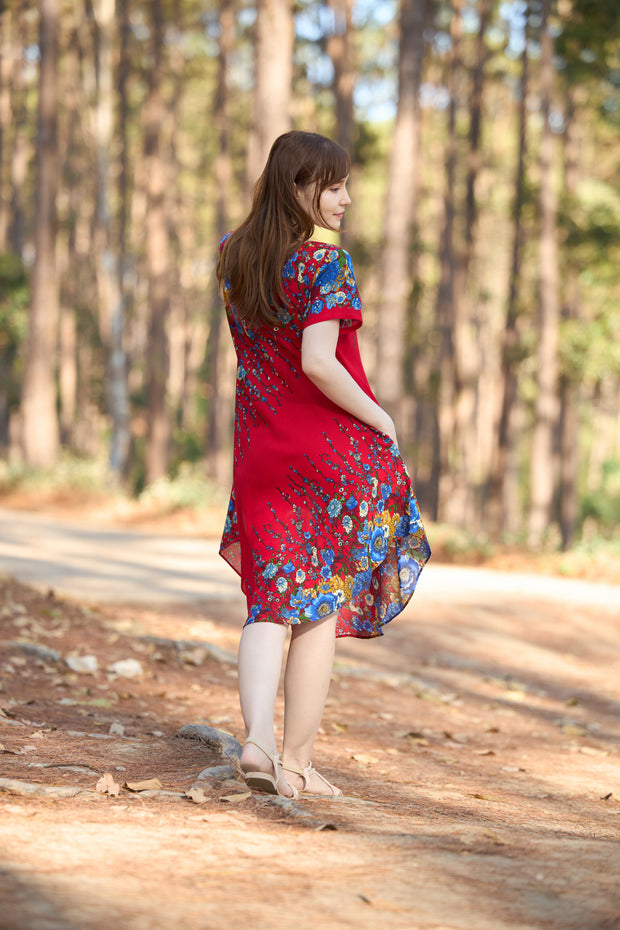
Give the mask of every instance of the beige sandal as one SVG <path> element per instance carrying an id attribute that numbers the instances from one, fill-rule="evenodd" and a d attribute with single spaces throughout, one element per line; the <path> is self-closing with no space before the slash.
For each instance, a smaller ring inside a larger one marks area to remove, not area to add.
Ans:
<path id="1" fill-rule="evenodd" d="M 273 775 L 266 772 L 258 771 L 251 771 L 245 772 L 242 770 L 245 782 L 247 786 L 266 793 L 278 795 L 291 800 L 295 800 L 298 796 L 298 791 L 294 786 L 290 786 L 293 792 L 292 796 L 285 795 L 280 792 L 278 788 L 278 767 L 282 764 L 277 751 L 272 753 L 265 749 L 262 745 L 252 738 L 245 739 L 244 745 L 250 743 L 256 746 L 271 762 L 273 769 Z"/>
<path id="2" fill-rule="evenodd" d="M 299 790 L 299 794 L 304 794 L 316 797 L 338 797 L 342 796 L 342 791 L 327 780 L 323 775 L 313 768 L 311 761 L 304 769 L 299 769 L 295 767 L 282 765 L 283 771 L 287 771 L 292 772 L 298 775 L 304 780 L 303 787 Z M 316 775 L 323 783 L 329 787 L 331 794 L 318 794 L 308 791 L 307 788 L 313 775 Z"/>

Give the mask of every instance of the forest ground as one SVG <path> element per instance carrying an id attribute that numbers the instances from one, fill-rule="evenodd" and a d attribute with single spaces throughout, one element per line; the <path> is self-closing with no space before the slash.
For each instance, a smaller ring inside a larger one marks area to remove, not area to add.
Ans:
<path id="1" fill-rule="evenodd" d="M 345 791 L 344 799 L 285 802 L 247 791 L 226 758 L 210 746 L 177 735 L 186 724 L 207 724 L 241 737 L 234 656 L 244 612 L 236 577 L 216 555 L 215 539 L 100 525 L 86 514 L 66 522 L 56 517 L 0 510 L 0 781 L 0 927 L 4 930 L 168 930 L 226 930 L 246 924 L 255 930 L 350 927 L 401 930 L 620 930 L 620 586 L 430 563 L 406 612 L 376 642 L 339 642 L 333 680 L 314 762 Z M 91 655 L 91 671 L 72 670 L 67 658 Z M 198 777 L 207 767 L 223 765 L 218 778 Z M 134 659 L 134 678 L 114 662 Z M 95 790 L 106 772 L 111 794 Z M 125 788 L 155 778 L 161 786 Z"/>

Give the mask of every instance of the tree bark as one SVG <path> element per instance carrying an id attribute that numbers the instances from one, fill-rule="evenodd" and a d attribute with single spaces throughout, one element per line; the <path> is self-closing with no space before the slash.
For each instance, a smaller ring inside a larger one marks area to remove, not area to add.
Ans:
<path id="1" fill-rule="evenodd" d="M 7 252 L 7 243 L 9 219 L 9 204 L 6 196 L 7 186 L 7 152 L 9 148 L 9 134 L 11 119 L 11 83 L 12 63 L 11 59 L 13 22 L 11 11 L 0 2 L 0 252 Z"/>
<path id="2" fill-rule="evenodd" d="M 95 243 L 100 326 L 106 358 L 106 390 L 107 406 L 112 426 L 108 461 L 111 479 L 118 485 L 126 472 L 130 446 L 130 421 L 126 355 L 124 347 L 125 311 L 117 248 L 112 233 L 111 201 L 115 170 L 112 160 L 112 148 L 114 137 L 114 71 L 113 52 L 117 39 L 115 0 L 91 0 L 96 27 L 96 99 L 94 121 L 97 173 L 97 201 Z"/>
<path id="3" fill-rule="evenodd" d="M 250 192 L 262 171 L 272 144 L 277 137 L 291 128 L 290 110 L 292 89 L 294 34 L 293 5 L 287 0 L 256 0 L 255 69 L 252 124 L 248 146 L 247 181 Z"/>
<path id="4" fill-rule="evenodd" d="M 440 341 L 438 412 L 438 457 L 436 462 L 438 495 L 437 502 L 437 515 L 440 520 L 462 522 L 460 509 L 455 506 L 454 444 L 456 419 L 456 393 L 457 387 L 455 334 L 457 318 L 455 291 L 456 246 L 455 241 L 457 141 L 456 123 L 457 107 L 457 80 L 461 65 L 461 48 L 463 0 L 456 0 L 453 4 L 450 30 L 451 42 L 446 83 L 449 99 L 445 168 L 444 223 L 440 247 L 440 275 L 436 312 Z"/>
<path id="5" fill-rule="evenodd" d="M 354 115 L 353 94 L 355 83 L 354 49 L 352 31 L 352 22 L 353 0 L 326 0 L 327 6 L 333 12 L 334 28 L 327 38 L 327 52 L 331 60 L 334 70 L 333 86 L 335 106 L 335 138 L 339 145 L 351 154 L 353 149 Z"/>
<path id="6" fill-rule="evenodd" d="M 24 191 L 31 146 L 27 130 L 28 118 L 26 96 L 26 89 L 24 85 L 24 58 L 23 53 L 14 56 L 12 65 L 11 86 L 11 106 L 12 144 L 10 160 L 10 184 L 11 188 L 10 209 L 10 223 L 8 233 L 9 244 L 14 253 L 23 258 L 25 235 L 25 214 Z M 15 33 L 15 45 L 22 50 L 27 46 L 29 39 L 26 17 L 26 0 L 17 0 L 13 10 Z"/>
<path id="7" fill-rule="evenodd" d="M 25 461 L 30 467 L 50 468 L 56 462 L 59 444 L 59 431 L 56 410 L 55 355 L 58 314 L 58 296 L 55 251 L 56 219 L 55 206 L 58 184 L 57 145 L 58 71 L 58 0 L 40 0 L 39 46 L 40 56 L 37 135 L 37 173 L 35 241 L 36 255 L 32 277 L 26 358 L 22 396 L 22 438 Z"/>
<path id="8" fill-rule="evenodd" d="M 170 433 L 170 420 L 167 399 L 167 386 L 169 367 L 169 350 L 167 330 L 170 303 L 169 298 L 169 238 L 166 210 L 167 172 L 162 128 L 165 120 L 166 110 L 162 89 L 164 42 L 164 26 L 162 0 L 151 0 L 150 6 L 152 50 L 152 65 L 149 77 L 149 93 L 145 109 L 146 117 L 144 151 L 147 167 L 147 194 L 146 249 L 147 255 L 149 316 L 147 342 L 147 378 L 148 414 L 146 460 L 146 483 L 150 484 L 167 473 Z"/>
<path id="9" fill-rule="evenodd" d="M 537 353 L 535 417 L 530 464 L 530 507 L 528 533 L 530 546 L 540 546 L 551 521 L 555 481 L 554 434 L 558 421 L 558 339 L 559 317 L 557 243 L 556 239 L 557 197 L 554 185 L 553 168 L 554 143 L 549 118 L 552 99 L 554 69 L 553 62 L 553 41 L 549 26 L 551 0 L 543 0 L 542 9 L 540 70 L 541 74 L 541 113 L 543 121 L 540 155 L 540 210 L 541 224 L 539 246 L 539 319 Z"/>
<path id="10" fill-rule="evenodd" d="M 380 299 L 378 311 L 376 388 L 378 398 L 395 420 L 397 431 L 404 430 L 403 416 L 405 335 L 408 302 L 412 285 L 410 270 L 411 233 L 415 211 L 414 199 L 419 127 L 418 97 L 422 71 L 424 50 L 423 33 L 429 6 L 428 0 L 401 0 L 399 55 L 398 105 L 389 165 L 381 258 Z"/>
<path id="11" fill-rule="evenodd" d="M 230 59 L 234 48 L 235 9 L 233 0 L 220 0 L 219 8 L 220 28 L 219 33 L 218 78 L 212 119 L 218 137 L 218 150 L 215 163 L 215 173 L 217 184 L 216 217 L 216 236 L 219 243 L 228 230 L 228 205 L 232 168 L 229 145 L 229 99 L 227 79 Z M 227 410 L 227 392 L 222 390 L 222 380 L 226 373 L 222 371 L 222 326 L 224 313 L 217 283 L 214 279 L 211 306 L 210 323 L 206 351 L 205 363 L 208 397 L 207 430 L 206 440 L 207 454 L 207 471 L 213 478 L 222 478 L 226 467 L 224 460 L 225 433 L 231 411 Z"/>
<path id="12" fill-rule="evenodd" d="M 516 533 L 518 529 L 518 515 L 515 510 L 515 502 L 518 498 L 517 489 L 511 479 L 515 471 L 510 466 L 510 460 L 514 455 L 516 443 L 515 428 L 515 414 L 517 398 L 517 374 L 521 353 L 518 326 L 520 312 L 521 266 L 524 239 L 523 212 L 525 193 L 525 160 L 527 148 L 527 98 L 529 91 L 528 47 L 527 30 L 521 60 L 521 72 L 519 90 L 518 156 L 515 168 L 514 197 L 512 215 L 512 252 L 505 324 L 501 349 L 501 396 L 496 448 L 494 454 L 489 488 L 490 504 L 490 528 L 493 535 L 498 538 L 503 532 Z"/>
<path id="13" fill-rule="evenodd" d="M 577 488 L 579 465 L 579 386 L 574 375 L 564 371 L 560 378 L 560 524 L 563 549 L 568 549 L 573 544 L 576 533 L 579 505 Z M 564 148 L 565 163 L 564 178 L 565 191 L 569 202 L 576 197 L 578 182 L 578 159 L 577 120 L 574 92 L 570 87 L 567 92 L 567 103 L 565 117 Z M 580 316 L 579 269 L 569 260 L 565 273 L 562 317 L 566 320 L 577 320 Z"/>

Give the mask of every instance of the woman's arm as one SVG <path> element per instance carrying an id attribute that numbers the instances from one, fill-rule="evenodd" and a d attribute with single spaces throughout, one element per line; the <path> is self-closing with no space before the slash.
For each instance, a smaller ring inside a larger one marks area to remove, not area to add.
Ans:
<path id="1" fill-rule="evenodd" d="M 384 410 L 365 393 L 336 357 L 336 353 L 340 324 L 338 319 L 319 321 L 305 328 L 302 337 L 302 369 L 308 378 L 333 402 L 363 422 L 387 434 L 397 444 L 397 439 L 393 420 Z"/>

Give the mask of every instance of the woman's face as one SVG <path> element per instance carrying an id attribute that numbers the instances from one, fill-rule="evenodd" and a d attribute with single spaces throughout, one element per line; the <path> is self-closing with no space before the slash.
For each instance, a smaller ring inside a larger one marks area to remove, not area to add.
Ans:
<path id="1" fill-rule="evenodd" d="M 311 184 L 304 188 L 296 187 L 296 194 L 303 207 L 318 226 L 336 231 L 340 230 L 346 207 L 352 202 L 347 191 L 348 175 L 347 177 L 329 186 L 320 194 L 318 216 L 315 210 L 314 205 L 315 185 Z"/>

